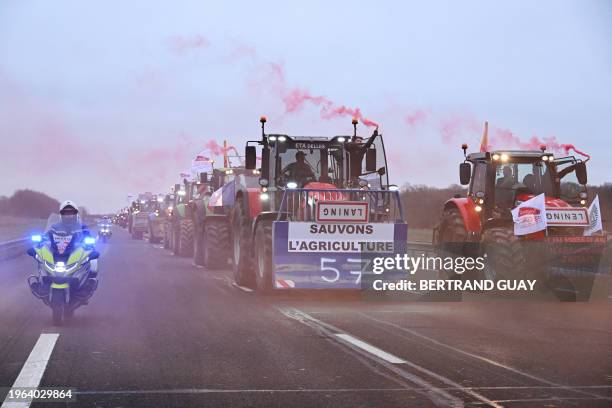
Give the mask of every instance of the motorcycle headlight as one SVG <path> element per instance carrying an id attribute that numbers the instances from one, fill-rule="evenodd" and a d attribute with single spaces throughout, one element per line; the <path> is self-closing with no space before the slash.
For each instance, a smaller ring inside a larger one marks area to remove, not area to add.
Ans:
<path id="1" fill-rule="evenodd" d="M 89 236 L 84 238 L 84 244 L 87 245 L 94 245 L 95 243 L 95 238 Z"/>

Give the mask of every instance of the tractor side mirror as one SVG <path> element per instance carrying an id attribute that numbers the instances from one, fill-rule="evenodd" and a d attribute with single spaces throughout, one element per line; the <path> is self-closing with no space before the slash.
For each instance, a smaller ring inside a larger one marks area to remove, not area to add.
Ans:
<path id="1" fill-rule="evenodd" d="M 587 176 L 587 172 L 586 165 L 584 162 L 580 162 L 575 165 L 575 169 L 576 177 L 579 183 L 584 185 L 587 184 L 587 180 L 588 180 Z"/>
<path id="2" fill-rule="evenodd" d="M 373 172 L 377 171 L 377 165 L 376 160 L 377 158 L 376 149 L 369 149 L 367 150 L 366 151 L 366 172 Z"/>
<path id="3" fill-rule="evenodd" d="M 252 170 L 256 168 L 256 147 L 254 146 L 246 146 L 245 151 L 245 168 L 249 170 Z"/>
<path id="4" fill-rule="evenodd" d="M 378 169 L 377 172 L 380 176 L 384 176 L 386 173 L 386 168 L 384 167 L 382 167 Z"/>
<path id="5" fill-rule="evenodd" d="M 208 179 L 208 173 L 206 172 L 202 172 L 204 173 L 200 173 L 200 182 L 202 183 L 206 183 Z"/>
<path id="6" fill-rule="evenodd" d="M 461 185 L 467 185 L 470 183 L 471 175 L 471 166 L 469 163 L 465 162 L 460 164 L 460 169 L 459 167 L 460 173 L 460 181 Z"/>

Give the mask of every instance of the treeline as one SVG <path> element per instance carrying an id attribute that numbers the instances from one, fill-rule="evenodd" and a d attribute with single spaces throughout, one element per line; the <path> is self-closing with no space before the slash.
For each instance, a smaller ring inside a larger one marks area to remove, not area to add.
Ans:
<path id="1" fill-rule="evenodd" d="M 34 191 L 27 189 L 17 191 L 10 197 L 0 197 L 0 214 L 36 218 L 46 218 L 52 213 L 57 213 L 60 205 L 59 201 L 43 193 Z"/>
<path id="2" fill-rule="evenodd" d="M 439 188 L 422 185 L 416 185 L 406 184 L 401 191 L 401 198 L 405 216 L 410 227 L 413 228 L 433 228 L 439 220 L 442 213 L 443 204 L 450 198 L 457 194 L 464 197 L 466 193 L 466 189 L 458 185 L 452 185 L 446 188 Z M 593 199 L 598 193 L 604 226 L 607 230 L 611 230 L 612 214 L 612 183 L 607 183 L 599 186 L 589 186 L 589 201 Z"/>

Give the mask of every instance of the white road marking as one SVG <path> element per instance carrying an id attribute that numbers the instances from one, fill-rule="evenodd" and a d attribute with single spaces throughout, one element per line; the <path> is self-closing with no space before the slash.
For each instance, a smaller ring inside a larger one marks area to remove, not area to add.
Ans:
<path id="1" fill-rule="evenodd" d="M 245 292 L 253 292 L 253 289 L 236 284 L 238 283 L 232 282 L 231 285 Z"/>
<path id="2" fill-rule="evenodd" d="M 417 386 L 409 388 L 418 391 L 419 391 L 437 405 L 455 407 L 463 407 L 464 403 L 457 397 L 451 394 L 444 389 L 436 386 L 432 384 L 423 378 L 400 367 L 408 366 L 412 368 L 425 373 L 434 378 L 455 389 L 461 388 L 461 392 L 471 396 L 477 400 L 496 408 L 501 408 L 501 406 L 488 398 L 470 389 L 465 389 L 459 384 L 449 379 L 406 360 L 402 365 L 396 364 L 392 364 L 385 360 L 358 347 L 354 344 L 336 335 L 343 331 L 330 324 L 317 319 L 304 312 L 294 308 L 279 308 L 279 311 L 288 317 L 298 321 L 316 330 L 325 335 L 329 338 L 338 340 L 340 344 L 342 344 L 353 350 L 357 353 L 371 360 L 375 361 L 397 376 Z M 400 383 L 409 386 L 406 382 Z"/>
<path id="3" fill-rule="evenodd" d="M 13 388 L 37 388 L 39 385 L 55 345 L 59 336 L 57 333 L 42 333 L 39 338 L 26 361 L 12 387 Z M 23 402 L 8 402 L 8 396 L 2 404 L 1 408 L 26 408 L 30 406 L 31 401 Z"/>
<path id="4" fill-rule="evenodd" d="M 362 316 L 368 319 L 397 329 L 421 338 L 440 346 L 461 354 L 465 355 L 492 365 L 523 376 L 542 383 L 565 390 L 572 391 L 600 399 L 611 400 L 608 397 L 594 393 L 584 391 L 569 386 L 565 386 L 543 378 L 525 372 L 485 357 L 463 350 L 442 342 L 430 337 L 400 325 L 375 318 L 364 313 L 358 313 Z"/>
<path id="5" fill-rule="evenodd" d="M 406 363 L 406 361 L 396 356 L 386 352 L 372 345 L 350 335 L 345 333 L 337 333 L 334 335 L 356 346 L 390 363 L 395 364 L 401 364 Z"/>

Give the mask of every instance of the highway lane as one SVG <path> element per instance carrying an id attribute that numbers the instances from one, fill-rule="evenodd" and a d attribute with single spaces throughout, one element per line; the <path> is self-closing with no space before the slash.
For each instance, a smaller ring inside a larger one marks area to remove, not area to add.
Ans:
<path id="1" fill-rule="evenodd" d="M 440 303 L 362 300 L 357 294 L 304 294 L 263 297 L 243 291 L 231 284 L 230 271 L 209 271 L 193 266 L 189 259 L 177 258 L 158 246 L 130 239 L 125 232 L 118 229 L 108 245 L 102 247 L 100 288 L 87 307 L 77 310 L 74 320 L 62 328 L 51 327 L 50 310 L 30 294 L 24 279 L 33 271 L 33 262 L 27 256 L 0 263 L 0 387 L 8 387 L 15 381 L 41 333 L 60 334 L 42 378 L 41 386 L 67 386 L 79 390 L 77 406 L 434 406 L 612 406 L 612 302 L 568 304 L 517 301 Z M 36 403 L 31 406 L 53 407 L 64 404 Z"/>

